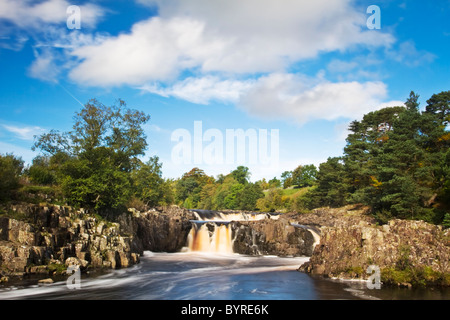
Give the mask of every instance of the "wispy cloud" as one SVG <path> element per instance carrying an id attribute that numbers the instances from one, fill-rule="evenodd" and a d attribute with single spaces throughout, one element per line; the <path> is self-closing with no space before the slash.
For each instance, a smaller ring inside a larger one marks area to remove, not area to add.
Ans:
<path id="1" fill-rule="evenodd" d="M 36 126 L 19 126 L 7 125 L 3 124 L 2 127 L 9 132 L 14 134 L 15 137 L 22 140 L 32 141 L 33 140 L 35 135 L 37 135 L 41 134 L 45 131 L 43 128 Z"/>
<path id="2" fill-rule="evenodd" d="M 404 64 L 409 67 L 418 67 L 432 62 L 438 57 L 432 53 L 425 50 L 420 50 L 416 48 L 416 44 L 412 41 L 406 41 L 399 44 L 397 49 L 391 49 L 387 50 L 387 57 L 393 60 Z"/>
<path id="3" fill-rule="evenodd" d="M 170 86 L 163 86 L 156 84 L 144 85 L 139 88 L 143 91 L 160 95 L 164 97 L 174 97 L 198 104 L 208 104 L 213 101 L 218 101 L 228 103 L 234 103 L 238 102 L 242 94 L 251 88 L 255 80 L 244 80 L 222 79 L 212 76 L 206 76 L 197 78 L 191 77 L 175 83 Z"/>
<path id="4" fill-rule="evenodd" d="M 26 0 L 2 0 L 0 7 L 0 19 L 4 19 L 23 29 L 31 28 L 35 29 L 33 31 L 38 32 L 50 24 L 56 24 L 65 23 L 68 17 L 67 8 L 73 4 L 65 0 L 47 0 L 36 2 L 38 1 Z M 82 11 L 82 23 L 86 26 L 94 26 L 104 14 L 104 10 L 98 5 L 88 3 L 79 6 Z"/>

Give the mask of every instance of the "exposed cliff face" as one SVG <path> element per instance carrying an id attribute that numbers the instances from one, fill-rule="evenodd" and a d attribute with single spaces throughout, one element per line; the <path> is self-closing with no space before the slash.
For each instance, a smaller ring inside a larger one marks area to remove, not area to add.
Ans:
<path id="1" fill-rule="evenodd" d="M 294 227 L 286 219 L 274 220 L 268 220 L 237 222 L 232 222 L 232 227 L 234 240 L 233 247 L 235 253 L 251 255 L 267 255 L 290 256 L 310 256 L 313 250 L 314 238 L 310 232 L 303 228 Z"/>
<path id="2" fill-rule="evenodd" d="M 2 271 L 10 274 L 37 273 L 47 273 L 57 269 L 62 269 L 70 264 L 77 264 L 84 268 L 88 266 L 113 268 L 126 267 L 139 262 L 139 254 L 131 249 L 133 241 L 133 237 L 120 235 L 118 223 L 106 222 L 86 213 L 82 210 L 75 210 L 69 207 L 57 206 L 44 206 L 27 204 L 13 206 L 9 209 L 23 216 L 26 222 L 7 217 L 0 217 L 0 263 Z"/>
<path id="3" fill-rule="evenodd" d="M 450 274 L 450 230 L 443 230 L 441 226 L 432 225 L 421 221 L 393 220 L 386 225 L 378 226 L 372 223 L 364 214 L 341 209 L 322 209 L 322 212 L 314 212 L 323 218 L 329 213 L 331 217 L 342 216 L 339 222 L 333 223 L 321 227 L 321 238 L 312 255 L 310 261 L 301 266 L 300 270 L 312 273 L 334 277 L 348 278 L 357 277 L 366 279 L 370 276 L 366 272 L 368 265 L 377 265 L 384 272 L 395 269 L 427 270 L 441 275 Z"/>
<path id="4" fill-rule="evenodd" d="M 145 212 L 140 212 L 134 209 L 129 209 L 130 213 L 123 214 L 116 219 L 120 225 L 120 229 L 123 234 L 133 235 L 133 249 L 141 254 L 146 250 L 158 252 L 175 252 L 179 251 L 186 246 L 187 237 L 192 227 L 190 220 L 194 219 L 193 215 L 190 211 L 174 206 L 155 208 Z"/>
<path id="5" fill-rule="evenodd" d="M 180 251 L 186 244 L 187 236 L 192 226 L 191 221 L 194 217 L 190 211 L 176 207 L 156 208 L 142 213 L 132 209 L 118 216 L 116 222 L 105 221 L 94 215 L 89 214 L 82 209 L 76 210 L 70 207 L 53 205 L 47 206 L 28 204 L 10 205 L 11 216 L 20 216 L 22 221 L 6 216 L 0 217 L 0 272 L 9 275 L 21 275 L 29 273 L 37 273 L 50 274 L 56 270 L 61 270 L 72 264 L 77 264 L 83 269 L 90 268 L 119 268 L 128 267 L 139 262 L 139 258 L 145 250 L 171 252 Z"/>

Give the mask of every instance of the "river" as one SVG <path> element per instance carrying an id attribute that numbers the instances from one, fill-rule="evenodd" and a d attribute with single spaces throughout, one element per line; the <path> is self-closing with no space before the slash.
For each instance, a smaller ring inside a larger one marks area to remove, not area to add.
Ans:
<path id="1" fill-rule="evenodd" d="M 449 292 L 432 290 L 418 291 L 403 289 L 395 290 L 391 289 L 369 290 L 364 282 L 343 282 L 313 277 L 307 274 L 296 271 L 299 265 L 307 261 L 307 257 L 284 258 L 271 256 L 247 256 L 235 254 L 214 254 L 199 252 L 162 253 L 145 252 L 139 264 L 126 269 L 113 270 L 100 274 L 83 275 L 78 289 L 69 289 L 64 278 L 51 284 L 39 285 L 35 282 L 11 284 L 0 289 L 0 299 L 25 300 L 39 299 L 64 300 L 287 300 L 380 299 L 450 299 Z"/>

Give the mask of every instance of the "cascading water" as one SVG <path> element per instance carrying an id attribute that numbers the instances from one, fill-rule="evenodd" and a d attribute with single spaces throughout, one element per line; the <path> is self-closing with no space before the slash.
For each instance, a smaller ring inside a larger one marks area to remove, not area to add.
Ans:
<path id="1" fill-rule="evenodd" d="M 209 222 L 203 223 L 194 222 L 188 237 L 188 251 L 193 252 L 205 252 L 225 254 L 233 254 L 232 231 L 228 223 L 218 224 Z"/>
<path id="2" fill-rule="evenodd" d="M 204 252 L 224 254 L 233 254 L 233 245 L 232 230 L 230 224 L 231 221 L 256 221 L 266 219 L 277 219 L 279 215 L 272 215 L 264 213 L 225 212 L 206 210 L 191 210 L 195 216 L 197 220 L 191 220 L 193 226 L 188 237 L 188 246 L 187 250 L 190 252 Z"/>

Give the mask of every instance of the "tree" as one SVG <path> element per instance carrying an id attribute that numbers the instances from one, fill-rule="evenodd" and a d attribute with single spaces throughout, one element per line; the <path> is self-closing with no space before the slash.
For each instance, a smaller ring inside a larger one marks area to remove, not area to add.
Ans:
<path id="1" fill-rule="evenodd" d="M 178 202 L 184 203 L 188 199 L 188 201 L 190 208 L 197 208 L 202 199 L 201 191 L 205 185 L 214 183 L 214 178 L 206 175 L 204 171 L 196 167 L 192 169 L 181 177 L 176 184 L 176 198 Z"/>
<path id="2" fill-rule="evenodd" d="M 31 182 L 41 185 L 51 185 L 56 183 L 57 181 L 56 173 L 51 163 L 51 157 L 47 156 L 38 155 L 33 159 L 32 164 L 26 171 L 27 176 L 30 178 Z"/>
<path id="3" fill-rule="evenodd" d="M 92 98 L 74 117 L 73 131 L 63 133 L 53 130 L 36 138 L 33 149 L 40 149 L 47 155 L 64 159 L 59 168 L 59 177 L 65 197 L 70 203 L 106 212 L 123 206 L 133 194 L 132 190 L 131 171 L 138 168 L 140 164 L 138 157 L 144 154 L 147 146 L 145 133 L 142 126 L 151 118 L 142 112 L 134 110 L 128 108 L 123 100 L 118 100 L 118 105 L 106 106 Z M 62 153 L 66 157 L 61 157 Z"/>
<path id="4" fill-rule="evenodd" d="M 343 162 L 341 158 L 336 157 L 332 158 L 328 158 L 327 162 L 320 164 L 317 176 L 317 182 L 318 180 L 317 188 L 312 192 L 311 197 L 318 199 L 314 202 L 321 206 L 337 207 L 345 205 L 347 202 L 347 198 L 349 194 L 349 187 L 345 180 L 345 170 Z"/>
<path id="5" fill-rule="evenodd" d="M 438 94 L 434 94 L 429 100 L 427 100 L 426 112 L 434 114 L 439 121 L 440 125 L 448 126 L 450 122 L 450 91 L 446 91 Z"/>
<path id="6" fill-rule="evenodd" d="M 448 189 L 449 165 L 448 151 L 450 136 L 447 130 L 448 106 L 448 93 L 435 94 L 428 102 L 425 112 L 420 113 L 417 93 L 411 92 L 404 107 L 394 107 L 386 108 L 366 114 L 361 121 L 353 121 L 350 126 L 350 132 L 342 159 L 343 169 L 342 178 L 339 182 L 334 179 L 329 167 L 333 167 L 337 171 L 341 170 L 336 163 L 321 167 L 319 172 L 317 193 L 325 203 L 330 203 L 330 195 L 347 192 L 341 196 L 354 203 L 363 203 L 371 206 L 376 216 L 387 217 L 422 219 L 431 222 L 441 222 L 445 215 L 439 208 L 442 204 L 447 206 L 449 195 Z"/>
<path id="7" fill-rule="evenodd" d="M 293 172 L 291 171 L 284 171 L 281 175 L 281 182 L 284 189 L 288 188 L 288 187 L 292 186 L 293 182 L 293 177 L 292 179 Z"/>
<path id="8" fill-rule="evenodd" d="M 249 168 L 244 166 L 238 166 L 236 169 L 231 172 L 231 174 L 239 183 L 244 184 L 248 183 L 248 180 L 250 176 Z"/>
<path id="9" fill-rule="evenodd" d="M 132 194 L 132 186 L 130 174 L 123 170 L 118 169 L 113 159 L 114 155 L 113 150 L 103 147 L 98 147 L 90 151 L 87 159 L 82 153 L 79 158 L 73 157 L 61 166 L 62 178 L 61 185 L 65 196 L 69 203 L 79 206 L 94 209 L 103 215 L 108 216 L 116 209 L 123 207 L 130 198 Z"/>
<path id="10" fill-rule="evenodd" d="M 264 197 L 265 196 L 259 184 L 255 183 L 249 183 L 244 186 L 244 187 L 238 197 L 239 204 L 239 208 L 242 210 L 255 210 L 257 202 L 257 200 Z"/>
<path id="11" fill-rule="evenodd" d="M 257 199 L 256 206 L 259 210 L 269 212 L 274 212 L 277 210 L 283 209 L 283 192 L 281 189 L 273 188 L 274 189 L 270 189 L 265 197 L 261 197 Z"/>
<path id="12" fill-rule="evenodd" d="M 292 184 L 301 187 L 306 187 L 311 186 L 315 183 L 317 174 L 317 170 L 315 166 L 312 164 L 303 166 L 301 165 L 296 168 L 292 173 Z"/>
<path id="13" fill-rule="evenodd" d="M 223 209 L 231 209 L 233 210 L 240 209 L 241 199 L 241 195 L 245 187 L 244 185 L 238 182 L 231 185 L 223 201 Z"/>
<path id="14" fill-rule="evenodd" d="M 145 163 L 141 163 L 137 169 L 133 171 L 131 177 L 133 182 L 134 196 L 144 202 L 146 206 L 153 207 L 162 204 L 169 204 L 173 202 L 173 193 L 170 186 L 170 183 L 162 178 L 162 163 L 159 162 L 159 156 L 153 156 Z"/>
<path id="15" fill-rule="evenodd" d="M 268 188 L 277 188 L 281 187 L 281 181 L 275 177 L 273 178 L 272 179 L 268 181 Z"/>
<path id="16" fill-rule="evenodd" d="M 23 170 L 24 166 L 24 162 L 21 158 L 16 156 L 12 154 L 7 154 L 3 155 L 0 155 L 0 200 L 6 200 L 11 199 L 14 191 L 20 187 L 19 180 Z"/>

